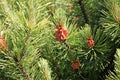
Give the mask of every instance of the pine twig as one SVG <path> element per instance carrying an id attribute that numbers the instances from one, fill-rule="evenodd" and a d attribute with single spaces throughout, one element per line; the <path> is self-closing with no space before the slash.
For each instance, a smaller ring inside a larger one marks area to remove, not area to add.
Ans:
<path id="1" fill-rule="evenodd" d="M 82 13 L 84 17 L 85 23 L 87 23 L 88 25 L 89 21 L 85 8 L 84 3 L 83 5 L 82 0 L 79 0 L 78 3 L 80 5 Z"/>
<path id="2" fill-rule="evenodd" d="M 25 42 L 21 52 L 20 55 L 20 62 L 21 60 L 22 59 L 24 55 L 27 42 L 31 34 L 29 33 L 31 32 L 28 32 L 26 38 L 25 37 Z"/>
<path id="3" fill-rule="evenodd" d="M 59 78 L 60 80 L 62 76 L 59 68 L 57 63 L 54 61 L 53 62 L 54 66 L 55 64 L 55 70 Z"/>
<path id="4" fill-rule="evenodd" d="M 69 45 L 64 41 L 63 44 L 69 49 L 67 50 L 72 49 L 74 48 Z"/>
<path id="5" fill-rule="evenodd" d="M 64 41 L 63 43 L 67 48 L 67 50 L 71 50 L 78 51 L 83 51 L 81 50 L 80 50 L 71 46 Z"/>
<path id="6" fill-rule="evenodd" d="M 59 80 L 62 76 L 62 75 L 60 71 L 60 67 L 59 69 L 58 65 L 55 60 L 53 55 L 51 53 L 51 57 L 50 55 L 52 63 L 54 66 L 54 68 L 58 77 L 59 77 Z"/>
<path id="7" fill-rule="evenodd" d="M 22 72 L 24 77 L 28 80 L 33 80 L 31 78 L 24 68 L 21 62 L 19 63 L 19 67 L 21 71 Z"/>
<path id="8" fill-rule="evenodd" d="M 22 61 L 18 61 L 17 57 L 16 57 L 11 54 L 14 54 L 6 50 L 5 53 L 9 53 L 7 55 L 12 58 L 14 59 L 14 61 L 18 62 L 19 68 L 23 74 L 24 77 L 28 80 L 32 80 L 29 75 L 24 68 L 21 62 Z"/>
<path id="9" fill-rule="evenodd" d="M 62 76 L 61 71 L 60 73 L 60 69 L 56 61 L 55 60 L 55 59 L 52 53 L 50 53 L 51 61 L 54 66 L 54 68 L 56 73 L 59 78 L 59 80 Z M 43 55 L 40 55 L 40 57 L 45 58 L 44 55 L 40 50 L 41 49 L 38 49 L 38 53 L 41 53 Z"/>

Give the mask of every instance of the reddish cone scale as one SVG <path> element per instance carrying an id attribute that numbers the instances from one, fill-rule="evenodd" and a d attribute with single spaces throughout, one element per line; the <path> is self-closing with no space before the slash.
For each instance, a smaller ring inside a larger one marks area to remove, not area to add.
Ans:
<path id="1" fill-rule="evenodd" d="M 71 66 L 74 70 L 79 70 L 80 66 L 80 61 L 72 61 Z"/>
<path id="2" fill-rule="evenodd" d="M 55 36 L 56 40 L 61 42 L 65 41 L 68 36 L 68 30 L 65 29 L 63 25 L 60 24 L 56 26 Z"/>
<path id="3" fill-rule="evenodd" d="M 0 35 L 0 47 L 4 52 L 6 50 L 7 46 L 5 39 Z"/>
<path id="4" fill-rule="evenodd" d="M 87 42 L 88 47 L 93 48 L 94 46 L 94 41 L 92 37 L 88 37 Z"/>

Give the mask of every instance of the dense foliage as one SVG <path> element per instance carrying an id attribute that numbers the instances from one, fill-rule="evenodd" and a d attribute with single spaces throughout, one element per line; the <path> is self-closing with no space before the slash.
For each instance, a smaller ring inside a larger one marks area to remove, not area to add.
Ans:
<path id="1" fill-rule="evenodd" d="M 120 20 L 120 0 L 0 0 L 0 80 L 119 80 L 120 78 Z"/>

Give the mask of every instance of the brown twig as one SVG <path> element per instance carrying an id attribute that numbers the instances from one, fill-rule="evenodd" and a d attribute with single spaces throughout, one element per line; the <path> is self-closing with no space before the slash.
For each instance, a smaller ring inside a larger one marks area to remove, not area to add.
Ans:
<path id="1" fill-rule="evenodd" d="M 29 75 L 24 68 L 21 62 L 19 63 L 19 67 L 21 71 L 22 72 L 24 77 L 28 80 L 32 80 Z"/>
<path id="2" fill-rule="evenodd" d="M 63 43 L 67 48 L 69 50 L 80 51 L 82 51 L 78 49 L 71 46 L 64 41 Z"/>
<path id="3" fill-rule="evenodd" d="M 83 5 L 82 0 L 79 0 L 78 2 L 81 8 L 82 13 L 84 17 L 85 23 L 87 23 L 88 25 L 89 21 L 85 8 L 84 3 Z"/>
<path id="4" fill-rule="evenodd" d="M 32 33 L 28 32 L 26 37 L 25 40 L 24 45 L 20 54 L 20 62 L 21 60 L 22 59 L 24 55 L 27 42 L 31 34 Z"/>
<path id="5" fill-rule="evenodd" d="M 62 77 L 62 73 L 61 75 L 60 69 L 55 59 L 54 55 L 50 52 L 50 55 L 51 61 L 54 66 L 55 71 L 57 75 L 59 78 L 60 80 Z M 45 58 L 44 53 L 41 52 L 40 49 L 38 49 L 38 53 L 42 54 L 39 56 Z M 56 80 L 56 79 L 55 78 L 55 80 Z"/>
<path id="6" fill-rule="evenodd" d="M 53 60 L 54 67 L 55 65 L 55 70 L 60 80 L 62 78 L 62 74 L 61 73 L 57 63 L 54 61 Z"/>
<path id="7" fill-rule="evenodd" d="M 7 50 L 6 49 L 5 53 L 9 53 L 7 55 L 12 58 L 13 58 L 15 62 L 18 62 L 19 69 L 20 69 L 24 77 L 28 80 L 32 80 L 29 75 L 24 68 L 21 62 L 22 61 L 18 61 L 17 57 L 14 56 L 13 53 L 12 53 Z"/>
<path id="8" fill-rule="evenodd" d="M 67 50 L 72 49 L 74 48 L 69 45 L 64 41 L 63 44 L 69 49 Z"/>
<path id="9" fill-rule="evenodd" d="M 20 54 L 19 67 L 21 71 L 22 72 L 24 77 L 28 80 L 32 80 L 30 76 L 26 71 L 21 62 L 22 59 L 24 55 L 26 47 L 26 45 L 31 34 L 32 33 L 28 32 L 26 38 L 25 37 L 25 42 L 21 52 Z"/>

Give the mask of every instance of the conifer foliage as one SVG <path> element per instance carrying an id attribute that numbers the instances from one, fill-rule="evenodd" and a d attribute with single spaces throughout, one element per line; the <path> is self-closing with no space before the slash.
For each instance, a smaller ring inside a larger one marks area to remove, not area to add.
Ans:
<path id="1" fill-rule="evenodd" d="M 120 78 L 120 20 L 120 0 L 0 0 L 0 80 L 119 80 Z"/>

